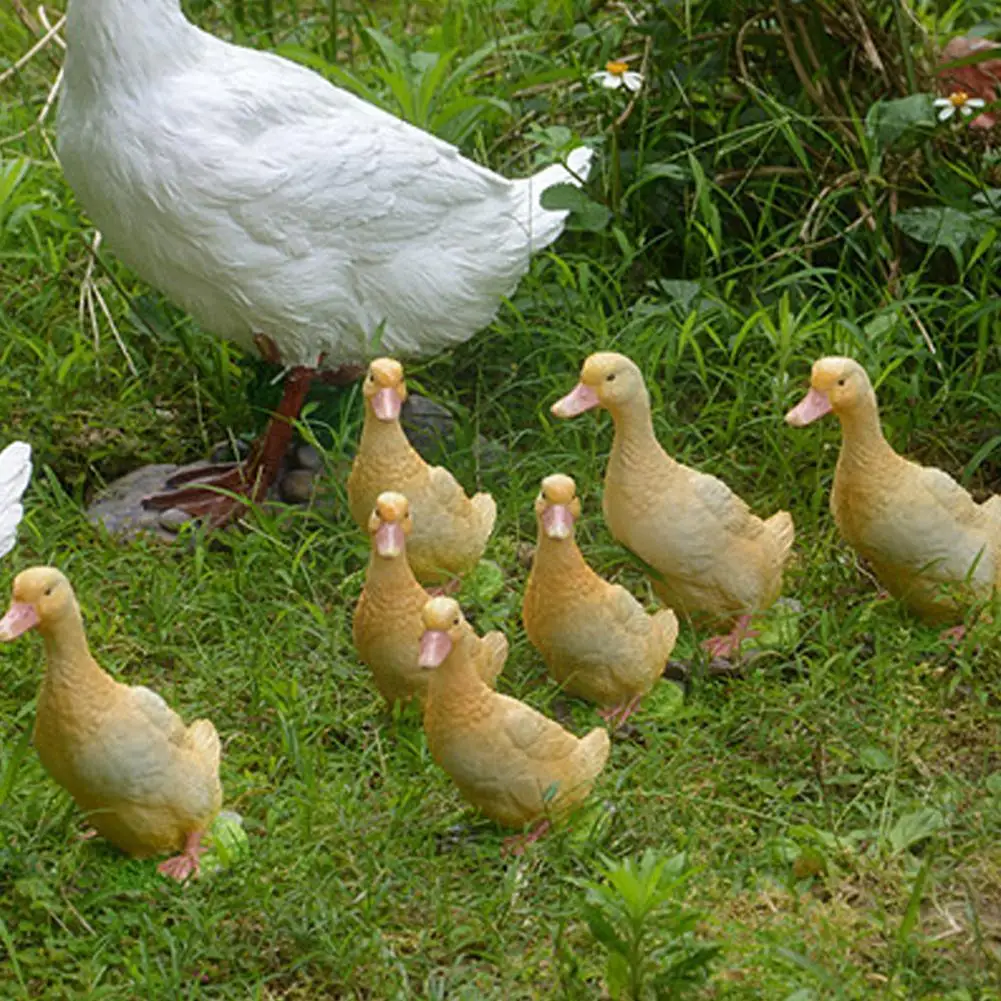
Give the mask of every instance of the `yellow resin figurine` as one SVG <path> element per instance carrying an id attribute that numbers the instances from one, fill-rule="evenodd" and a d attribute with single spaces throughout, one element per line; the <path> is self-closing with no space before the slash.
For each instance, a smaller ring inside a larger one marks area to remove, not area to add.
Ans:
<path id="1" fill-rule="evenodd" d="M 67 790 L 98 833 L 129 854 L 140 858 L 180 850 L 181 854 L 160 864 L 159 870 L 180 881 L 198 870 L 202 838 L 220 809 L 222 793 L 219 777 L 220 741 L 212 722 L 202 718 L 189 726 L 151 689 L 119 683 L 98 666 L 89 651 L 79 608 L 69 582 L 62 573 L 52 567 L 35 567 L 20 573 L 14 582 L 12 604 L 0 624 L 0 640 L 9 641 L 36 627 L 44 641 L 47 667 L 38 698 L 33 740 L 43 765 L 56 782 Z"/>
<path id="2" fill-rule="evenodd" d="M 515 699 L 493 691 L 481 679 L 477 660 L 485 655 L 465 626 L 458 602 L 445 596 L 429 600 L 423 612 L 424 633 L 421 640 L 420 665 L 431 673 L 424 724 L 431 756 L 453 780 L 463 796 L 496 823 L 513 828 L 536 825 L 527 838 L 513 840 L 516 852 L 545 833 L 551 821 L 571 811 L 585 799 L 608 758 L 610 742 L 607 730 L 598 727 L 580 739 L 536 710 Z"/>
<path id="3" fill-rule="evenodd" d="M 843 436 L 831 496 L 831 508 L 842 536 L 870 565 L 887 590 L 925 618 L 934 621 L 956 620 L 968 602 L 989 597 L 1001 586 L 1001 496 L 994 496 L 980 505 L 953 478 L 940 469 L 922 466 L 897 454 L 883 436 L 876 397 L 865 369 L 851 358 L 827 357 L 814 363 L 809 392 L 802 402 L 785 416 L 788 423 L 800 428 L 831 412 L 839 418 Z"/>
<path id="4" fill-rule="evenodd" d="M 419 645 L 424 629 L 421 616 L 430 596 L 416 579 L 407 561 L 407 542 L 413 528 L 407 498 L 393 491 L 379 494 L 368 525 L 372 548 L 364 588 L 357 604 L 353 622 L 353 639 L 361 659 L 370 669 L 376 686 L 389 705 L 414 698 L 425 704 L 429 673 L 418 667 Z M 477 661 L 484 682 L 493 685 L 505 662 L 508 649 L 507 638 L 496 630 L 478 640 L 486 654 Z M 476 637 L 468 623 L 467 630 Z"/>
<path id="5" fill-rule="evenodd" d="M 691 469 L 668 456 L 654 436 L 649 397 L 640 369 L 628 357 L 613 353 L 596 353 L 585 360 L 577 388 L 551 407 L 555 417 L 571 417 L 600 406 L 610 412 L 616 429 L 605 476 L 603 511 L 612 535 L 662 575 L 652 584 L 664 603 L 680 615 L 706 614 L 718 620 L 736 620 L 731 634 L 711 639 L 704 645 L 716 656 L 733 656 L 748 633 L 752 614 L 768 609 L 781 593 L 783 568 L 790 553 L 794 535 L 793 520 L 785 510 L 763 520 L 752 513 L 746 503 L 717 478 Z"/>
<path id="6" fill-rule="evenodd" d="M 449 471 L 441 467 L 429 466 L 409 442 L 399 422 L 401 407 L 407 396 L 402 366 L 395 360 L 384 358 L 372 361 L 364 383 L 365 415 L 361 442 L 346 486 L 352 517 L 364 529 L 378 496 L 385 491 L 396 491 L 408 497 L 414 520 L 414 530 L 408 542 L 408 559 L 418 580 L 424 583 L 438 583 L 470 571 L 481 559 L 496 518 L 496 504 L 489 494 L 479 493 L 470 499 Z"/>
<path id="7" fill-rule="evenodd" d="M 567 692 L 591 700 L 606 708 L 602 715 L 612 723 L 623 723 L 660 678 L 678 636 L 678 620 L 669 608 L 650 616 L 625 588 L 608 583 L 587 564 L 574 539 L 574 526 L 581 513 L 573 478 L 558 474 L 544 478 L 535 506 L 538 528 L 538 543 L 523 602 L 522 616 L 528 638 L 540 652 L 552 676 Z"/>

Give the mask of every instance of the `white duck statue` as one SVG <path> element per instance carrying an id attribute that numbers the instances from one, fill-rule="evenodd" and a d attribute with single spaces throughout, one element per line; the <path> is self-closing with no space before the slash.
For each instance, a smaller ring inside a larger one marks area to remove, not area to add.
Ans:
<path id="1" fill-rule="evenodd" d="M 0 558 L 6 556 L 13 548 L 16 542 L 18 526 L 23 516 L 22 496 L 30 480 L 32 472 L 31 447 L 24 442 L 13 442 L 0 451 Z"/>
<path id="2" fill-rule="evenodd" d="M 189 312 L 203 328 L 288 367 L 283 400 L 244 467 L 200 471 L 199 482 L 146 499 L 147 507 L 180 507 L 217 525 L 226 522 L 272 483 L 313 377 L 321 370 L 331 380 L 377 355 L 425 356 L 466 340 L 488 323 L 528 269 L 531 256 L 559 236 L 567 213 L 543 209 L 539 196 L 550 186 L 586 180 L 592 150 L 577 147 L 566 160 L 525 179 L 509 180 L 461 156 L 453 146 L 334 86 L 319 74 L 284 58 L 224 42 L 189 23 L 176 0 L 68 0 L 64 89 L 58 115 L 58 152 L 67 181 L 120 260 Z"/>

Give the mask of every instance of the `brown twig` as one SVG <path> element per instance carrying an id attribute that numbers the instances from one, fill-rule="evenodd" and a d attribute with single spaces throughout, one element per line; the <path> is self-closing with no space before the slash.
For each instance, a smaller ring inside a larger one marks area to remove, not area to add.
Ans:
<path id="1" fill-rule="evenodd" d="M 847 173 L 838 178 L 830 184 L 824 187 L 811 204 L 807 212 L 798 238 L 804 243 L 811 241 L 814 230 L 811 230 L 811 224 L 814 216 L 819 210 L 828 195 L 843 188 L 865 176 L 865 171 L 855 170 Z"/>
<path id="2" fill-rule="evenodd" d="M 766 177 L 799 176 L 806 174 L 804 168 L 780 165 L 766 165 L 743 169 L 734 169 L 721 171 L 714 175 L 714 184 L 723 185 L 735 181 L 742 182 Z"/>

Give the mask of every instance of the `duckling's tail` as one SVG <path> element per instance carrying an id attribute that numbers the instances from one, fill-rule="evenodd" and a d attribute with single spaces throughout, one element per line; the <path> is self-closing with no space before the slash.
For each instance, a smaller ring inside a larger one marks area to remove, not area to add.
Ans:
<path id="1" fill-rule="evenodd" d="M 499 631 L 493 631 L 485 634 L 482 638 L 483 651 L 480 672 L 484 682 L 494 689 L 496 686 L 496 680 L 502 672 L 508 654 L 509 644 L 505 635 Z"/>
<path id="2" fill-rule="evenodd" d="M 600 774 L 608 759 L 610 748 L 610 738 L 607 730 L 602 727 L 596 727 L 581 739 L 577 749 L 579 771 L 577 776 L 582 783 L 590 783 Z"/>
<path id="3" fill-rule="evenodd" d="M 790 554 L 795 535 L 794 523 L 791 515 L 785 511 L 780 511 L 765 521 L 765 525 L 778 545 L 780 565 L 784 564 Z"/>
<path id="4" fill-rule="evenodd" d="M 212 722 L 207 719 L 200 719 L 193 722 L 188 728 L 185 743 L 203 764 L 207 771 L 217 773 L 221 755 L 221 746 L 219 736 Z"/>
<path id="5" fill-rule="evenodd" d="M 679 623 L 675 612 L 670 609 L 663 609 L 654 614 L 653 618 L 654 624 L 654 634 L 657 653 L 655 659 L 660 662 L 661 669 L 670 656 L 675 646 L 679 631 Z"/>
<path id="6" fill-rule="evenodd" d="M 522 221 L 526 228 L 532 252 L 551 244 L 562 232 L 568 212 L 564 210 L 551 210 L 542 207 L 541 198 L 544 191 L 558 184 L 568 184 L 578 187 L 587 179 L 594 150 L 581 146 L 571 151 L 567 158 L 566 165 L 556 164 L 546 168 L 535 175 L 520 182 L 524 196 L 522 203 L 524 210 Z"/>
<path id="7" fill-rule="evenodd" d="M 487 540 L 491 534 L 495 525 L 497 512 L 496 503 L 491 494 L 485 492 L 474 495 L 471 500 L 478 526 L 478 533 L 482 539 L 482 546 L 485 547 Z"/>

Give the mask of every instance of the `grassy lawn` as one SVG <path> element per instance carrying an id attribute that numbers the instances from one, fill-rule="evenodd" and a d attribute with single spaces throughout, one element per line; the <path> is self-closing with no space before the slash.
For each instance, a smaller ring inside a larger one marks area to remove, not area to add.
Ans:
<path id="1" fill-rule="evenodd" d="M 581 546 L 596 568 L 654 607 L 650 586 L 602 525 L 599 496 L 612 429 L 606 415 L 553 422 L 547 407 L 572 387 L 585 354 L 610 347 L 633 356 L 648 376 L 660 440 L 675 457 L 722 477 L 761 514 L 790 509 L 798 531 L 783 607 L 770 616 L 742 678 L 711 677 L 698 632 L 684 625 L 675 656 L 692 670 L 686 689 L 664 680 L 618 739 L 588 808 L 518 859 L 500 854 L 504 832 L 474 815 L 430 758 L 418 715 L 389 716 L 351 648 L 350 621 L 368 550 L 348 515 L 343 483 L 362 421 L 358 389 L 319 392 L 302 432 L 320 443 L 327 463 L 322 500 L 311 510 L 274 505 L 211 540 L 192 531 L 177 545 L 119 544 L 89 526 L 82 510 L 100 485 L 145 462 L 195 460 L 228 434 L 252 436 L 275 398 L 269 372 L 203 332 L 105 252 L 91 265 L 92 228 L 66 186 L 52 152 L 52 112 L 39 125 L 61 56 L 53 43 L 7 74 L 44 31 L 34 11 L 0 8 L 0 445 L 20 436 L 34 445 L 37 465 L 19 545 L 3 563 L 0 588 L 33 563 L 55 563 L 75 584 L 95 657 L 118 678 L 156 688 L 188 720 L 207 714 L 222 734 L 225 804 L 243 814 L 251 852 L 238 864 L 181 889 L 99 840 L 80 841 L 81 815 L 43 771 L 29 743 L 43 653 L 37 637 L 0 649 L 0 999 L 609 998 L 605 950 L 589 929 L 587 880 L 644 851 L 686 859 L 687 877 L 649 927 L 649 950 L 694 940 L 720 949 L 690 996 L 724 999 L 1001 999 L 1001 625 L 979 621 L 955 650 L 884 595 L 838 536 L 827 503 L 840 435 L 835 421 L 793 431 L 781 417 L 802 396 L 813 359 L 834 352 L 856 356 L 877 382 L 887 436 L 897 449 L 960 477 L 980 499 L 1001 489 L 1001 270 L 998 161 L 983 133 L 923 121 L 910 145 L 866 115 L 874 100 L 930 91 L 927 54 L 936 32 L 947 38 L 997 14 L 990 4 L 857 4 L 885 63 L 884 76 L 854 61 L 833 86 L 847 47 L 825 3 L 788 30 L 749 4 L 661 4 L 651 13 L 578 0 L 353 4 L 198 2 L 186 7 L 205 28 L 320 65 L 507 174 L 526 173 L 564 144 L 584 138 L 600 150 L 590 195 L 611 213 L 566 235 L 541 257 L 494 325 L 461 348 L 409 369 L 410 384 L 454 411 L 460 426 L 447 462 L 464 485 L 492 491 L 500 511 L 485 570 L 465 582 L 460 601 L 478 630 L 504 629 L 512 649 L 499 687 L 584 732 L 600 722 L 593 707 L 561 696 L 522 633 L 519 610 L 539 478 L 554 471 L 573 473 L 582 498 Z M 587 85 L 585 76 L 619 53 L 636 56 L 648 83 L 636 106 Z M 812 103 L 785 43 L 832 68 Z M 453 59 L 454 74 L 427 95 L 413 50 Z M 949 207 L 967 228 L 928 236 L 926 212 Z M 910 33 L 903 59 L 895 10 Z M 738 54 L 754 82 L 737 85 Z"/>

